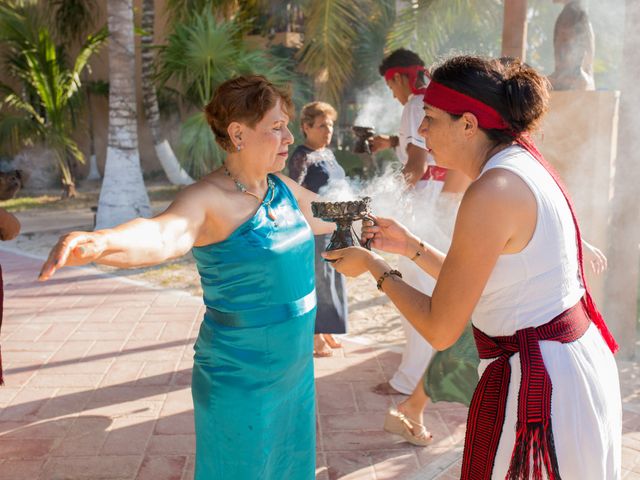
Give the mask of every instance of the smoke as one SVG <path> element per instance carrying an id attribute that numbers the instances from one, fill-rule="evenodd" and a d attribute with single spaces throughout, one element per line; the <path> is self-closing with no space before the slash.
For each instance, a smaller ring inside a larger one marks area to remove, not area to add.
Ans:
<path id="1" fill-rule="evenodd" d="M 326 201 L 346 201 L 359 199 L 365 197 L 371 197 L 372 214 L 378 217 L 393 218 L 405 226 L 413 233 L 437 248 L 443 250 L 447 250 L 461 196 L 440 195 L 435 183 L 426 188 L 409 190 L 398 165 L 388 165 L 382 174 L 368 180 L 356 179 L 348 179 L 331 181 L 318 192 Z M 355 225 L 356 231 L 361 227 Z"/>
<path id="2" fill-rule="evenodd" d="M 358 93 L 357 98 L 357 104 L 361 107 L 355 121 L 355 125 L 366 126 L 372 126 L 380 133 L 392 133 L 396 132 L 400 124 L 400 120 L 402 111 L 402 106 L 398 101 L 394 99 L 390 90 L 382 79 L 373 84 L 365 90 Z"/>

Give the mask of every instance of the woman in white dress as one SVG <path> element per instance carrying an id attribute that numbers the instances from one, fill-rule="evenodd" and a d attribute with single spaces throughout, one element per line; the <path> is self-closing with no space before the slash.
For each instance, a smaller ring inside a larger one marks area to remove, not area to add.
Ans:
<path id="1" fill-rule="evenodd" d="M 368 272 L 415 328 L 438 350 L 452 345 L 463 331 L 468 318 L 473 318 L 474 335 L 481 360 L 479 371 L 481 377 L 469 410 L 462 470 L 462 479 L 557 479 L 604 480 L 621 478 L 621 405 L 617 370 L 612 353 L 618 347 L 591 299 L 583 274 L 582 242 L 573 210 L 562 186 L 528 137 L 547 109 L 548 96 L 547 81 L 534 70 L 518 62 L 507 65 L 491 60 L 467 56 L 451 58 L 435 69 L 425 96 L 425 119 L 420 129 L 439 166 L 460 170 L 475 180 L 464 195 L 457 217 L 452 244 L 446 257 L 391 219 L 377 218 L 377 225 L 365 228 L 364 237 L 373 238 L 374 248 L 405 255 L 438 280 L 432 297 L 407 286 L 379 255 L 357 247 L 326 253 L 337 270 L 350 276 Z"/>

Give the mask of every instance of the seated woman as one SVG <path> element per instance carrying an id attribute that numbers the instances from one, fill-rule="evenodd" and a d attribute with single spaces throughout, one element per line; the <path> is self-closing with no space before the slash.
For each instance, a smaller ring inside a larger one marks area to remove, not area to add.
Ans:
<path id="1" fill-rule="evenodd" d="M 324 254 L 340 272 L 354 276 L 368 271 L 403 314 L 436 349 L 442 350 L 455 343 L 470 317 L 480 360 L 480 379 L 472 399 L 468 418 L 461 479 L 618 479 L 621 474 L 621 403 L 617 367 L 612 353 L 618 347 L 593 302 L 584 279 L 581 237 L 574 211 L 562 184 L 528 137 L 548 108 L 548 82 L 534 70 L 516 61 L 504 66 L 498 61 L 464 56 L 451 58 L 435 69 L 424 97 L 426 114 L 420 129 L 438 165 L 459 170 L 475 180 L 463 195 L 450 248 L 446 257 L 393 220 L 378 218 L 376 226 L 365 227 L 365 238 L 373 238 L 373 247 L 409 257 L 438 281 L 431 297 L 409 287 L 379 255 L 357 246 Z"/>
<path id="2" fill-rule="evenodd" d="M 289 161 L 289 176 L 302 186 L 316 193 L 330 182 L 345 179 L 345 173 L 332 152 L 328 147 L 332 138 L 333 126 L 338 114 L 332 106 L 323 102 L 312 102 L 303 107 L 300 121 L 305 143 L 295 149 Z M 340 343 L 335 340 L 332 334 L 346 334 L 348 311 L 346 281 L 343 275 L 331 268 L 321 255 L 329 244 L 330 235 L 315 236 L 316 250 L 315 265 L 317 306 L 314 343 L 314 354 L 319 357 L 332 356 L 332 349 L 341 347 Z"/>
<path id="3" fill-rule="evenodd" d="M 50 278 L 59 267 L 93 262 L 127 268 L 159 264 L 192 251 L 201 277 L 206 311 L 195 346 L 192 388 L 196 437 L 195 480 L 238 479 L 280 479 L 307 480 L 315 476 L 315 401 L 312 350 L 316 299 L 313 273 L 314 251 L 313 234 L 329 234 L 335 226 L 312 217 L 311 203 L 317 196 L 278 172 L 284 168 L 293 136 L 287 127 L 293 108 L 289 94 L 260 76 L 242 76 L 220 84 L 205 112 L 217 142 L 228 154 L 222 166 L 181 191 L 166 211 L 151 219 L 139 218 L 111 229 L 92 232 L 73 232 L 62 237 L 43 266 L 41 281 Z"/>

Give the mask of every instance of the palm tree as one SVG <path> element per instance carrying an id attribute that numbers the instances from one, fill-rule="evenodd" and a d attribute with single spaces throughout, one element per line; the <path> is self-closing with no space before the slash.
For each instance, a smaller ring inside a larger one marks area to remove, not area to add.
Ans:
<path id="1" fill-rule="evenodd" d="M 181 167 L 170 144 L 163 135 L 160 128 L 160 116 L 155 85 L 153 84 L 154 68 L 154 57 L 153 40 L 155 9 L 153 0 L 143 0 L 142 7 L 142 18 L 141 25 L 143 33 L 141 37 L 142 53 L 141 59 L 143 104 L 146 119 L 151 132 L 156 154 L 168 179 L 172 184 L 181 185 L 187 185 L 193 183 L 193 179 Z"/>
<path id="2" fill-rule="evenodd" d="M 76 193 L 72 161 L 84 162 L 84 157 L 72 136 L 75 129 L 80 98 L 81 74 L 87 67 L 87 62 L 105 41 L 108 33 L 104 30 L 88 37 L 71 67 L 66 67 L 63 49 L 55 44 L 43 18 L 34 5 L 19 7 L 3 4 L 0 7 L 0 41 L 8 50 L 8 73 L 20 82 L 21 92 L 17 92 L 6 84 L 0 84 L 2 92 L 0 123 L 0 143 L 7 143 L 15 149 L 36 143 L 42 144 L 53 151 L 61 172 L 61 179 L 63 186 L 63 197 L 74 197 Z"/>
<path id="3" fill-rule="evenodd" d="M 109 0 L 108 5 L 108 24 L 110 33 L 109 50 L 109 128 L 107 154 L 104 177 L 100 194 L 95 228 L 108 228 L 139 216 L 147 217 L 151 215 L 149 200 L 142 177 L 138 147 L 136 96 L 134 72 L 135 68 L 133 8 L 133 0 Z"/>

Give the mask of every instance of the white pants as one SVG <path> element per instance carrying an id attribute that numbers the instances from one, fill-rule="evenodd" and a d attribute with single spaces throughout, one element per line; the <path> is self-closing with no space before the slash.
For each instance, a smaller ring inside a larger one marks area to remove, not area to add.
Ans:
<path id="1" fill-rule="evenodd" d="M 402 359 L 398 369 L 388 383 L 396 390 L 407 395 L 412 393 L 418 383 L 422 378 L 433 353 L 433 348 L 415 329 L 403 316 L 401 320 L 405 334 L 406 342 L 402 355 Z M 399 261 L 399 268 L 406 283 L 426 294 L 431 295 L 435 286 L 435 280 L 409 259 L 402 257 Z"/>

